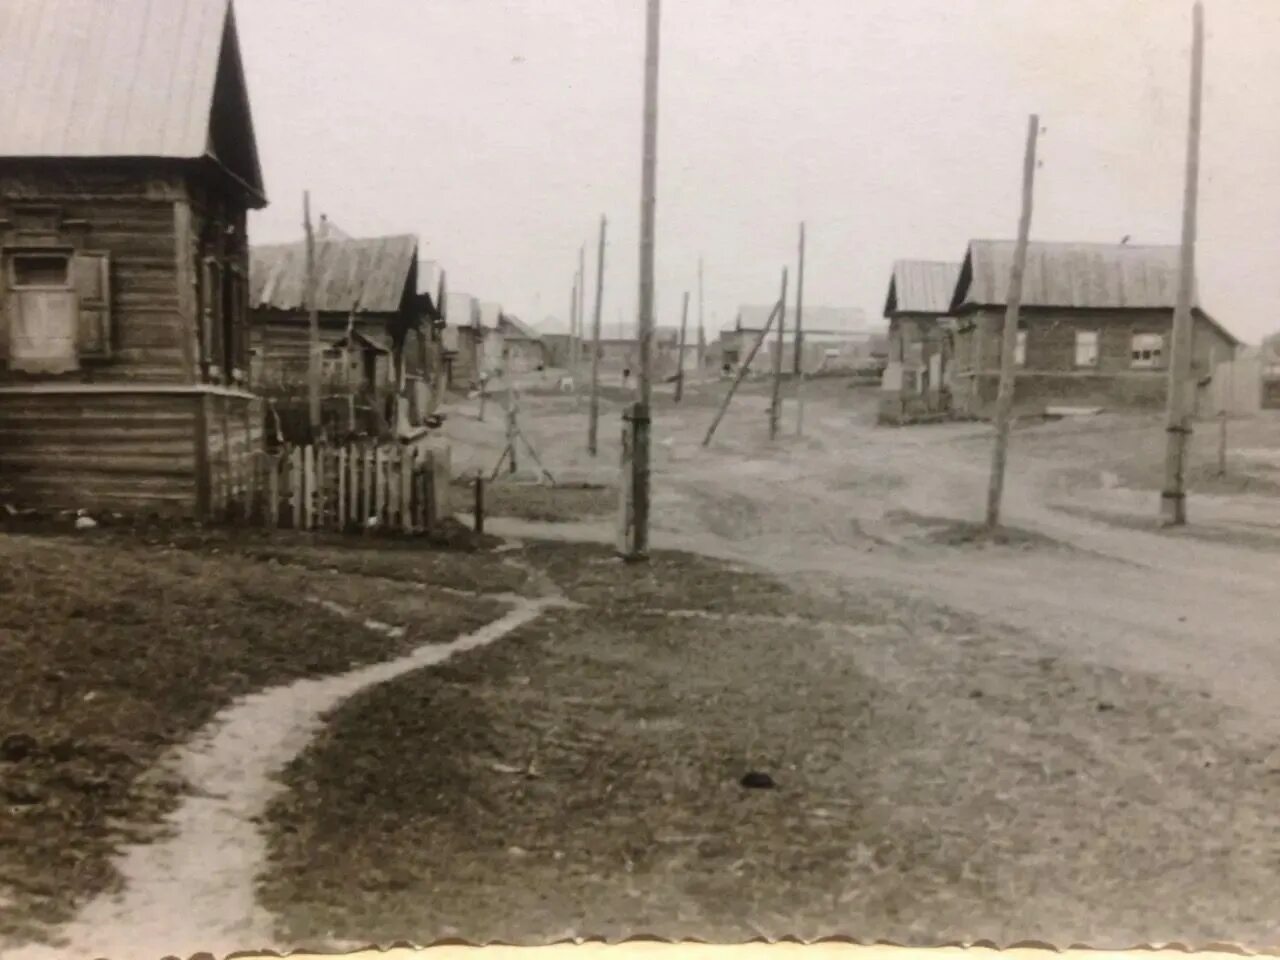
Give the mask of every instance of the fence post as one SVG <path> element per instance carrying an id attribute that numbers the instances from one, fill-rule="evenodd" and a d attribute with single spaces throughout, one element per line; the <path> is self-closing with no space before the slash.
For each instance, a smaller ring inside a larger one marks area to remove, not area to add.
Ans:
<path id="1" fill-rule="evenodd" d="M 264 517 L 270 529 L 277 529 L 279 525 L 279 471 L 284 457 L 280 454 L 267 454 L 265 462 L 267 474 L 267 499 Z"/>
<path id="2" fill-rule="evenodd" d="M 344 444 L 336 449 L 337 463 L 336 467 L 337 477 L 337 504 L 336 521 L 338 532 L 344 532 L 347 527 L 347 509 L 348 505 L 347 498 L 347 448 Z"/>
<path id="3" fill-rule="evenodd" d="M 484 531 L 484 478 L 478 470 L 475 479 L 474 502 L 474 532 L 478 535 L 483 535 Z"/>
<path id="4" fill-rule="evenodd" d="M 350 500 L 349 507 L 350 521 L 359 525 L 361 460 L 360 453 L 362 448 L 353 444 L 350 449 L 349 456 L 349 496 Z"/>
<path id="5" fill-rule="evenodd" d="M 302 468 L 303 452 L 301 446 L 292 448 L 290 452 L 290 486 L 292 497 L 292 510 L 293 530 L 302 529 L 303 517 L 303 472 Z"/>
<path id="6" fill-rule="evenodd" d="M 374 459 L 374 479 L 375 483 L 374 500 L 374 515 L 378 518 L 378 522 L 382 523 L 384 519 L 384 510 L 386 506 L 386 482 L 384 452 L 381 447 L 375 446 L 373 453 Z"/>
<path id="7" fill-rule="evenodd" d="M 413 455 L 414 451 L 407 447 L 402 447 L 400 451 L 400 503 L 401 523 L 403 531 L 407 533 L 412 533 L 414 529 L 414 517 L 412 507 Z"/>
<path id="8" fill-rule="evenodd" d="M 315 507 L 314 528 L 321 529 L 325 527 L 327 516 L 327 489 L 328 471 L 326 465 L 328 447 L 322 434 L 314 448 Z"/>

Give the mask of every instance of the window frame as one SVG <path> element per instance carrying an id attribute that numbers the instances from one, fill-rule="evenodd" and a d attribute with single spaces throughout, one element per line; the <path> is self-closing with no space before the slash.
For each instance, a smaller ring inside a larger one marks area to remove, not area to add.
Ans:
<path id="1" fill-rule="evenodd" d="M 1131 334 L 1130 353 L 1130 369 L 1157 370 L 1164 368 L 1165 356 L 1164 348 L 1166 341 L 1164 334 L 1147 332 Z M 1140 342 L 1159 345 L 1155 347 L 1150 346 L 1144 347 L 1140 346 Z M 1149 357 L 1143 358 L 1138 355 L 1144 352 L 1151 353 Z"/>
<path id="2" fill-rule="evenodd" d="M 1016 335 L 1014 353 L 1014 366 L 1017 368 L 1025 368 L 1027 364 L 1028 330 L 1024 329 L 1018 329 Z"/>
<path id="3" fill-rule="evenodd" d="M 1096 329 L 1083 330 L 1078 328 L 1074 331 L 1073 348 L 1073 368 L 1078 369 L 1097 369 L 1100 365 L 1101 332 Z M 1082 362 L 1080 358 L 1081 354 L 1081 339 L 1084 334 L 1092 338 L 1092 360 L 1088 362 Z"/>

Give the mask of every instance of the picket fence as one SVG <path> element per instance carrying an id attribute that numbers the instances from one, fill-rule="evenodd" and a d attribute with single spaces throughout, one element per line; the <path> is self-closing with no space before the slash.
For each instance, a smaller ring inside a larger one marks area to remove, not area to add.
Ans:
<path id="1" fill-rule="evenodd" d="M 409 446 L 355 442 L 346 444 L 289 445 L 273 453 L 258 452 L 246 504 L 246 518 L 270 528 L 348 531 L 378 529 L 409 533 L 434 531 L 448 514 L 451 467 L 449 449 L 425 449 Z"/>

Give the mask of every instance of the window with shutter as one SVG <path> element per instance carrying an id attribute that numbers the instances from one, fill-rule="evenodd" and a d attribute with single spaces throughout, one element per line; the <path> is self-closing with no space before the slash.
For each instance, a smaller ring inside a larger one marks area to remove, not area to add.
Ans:
<path id="1" fill-rule="evenodd" d="M 8 363 L 12 369 L 33 373 L 59 374 L 78 368 L 77 299 L 70 277 L 69 252 L 42 250 L 10 253 L 6 262 L 7 284 L 4 317 L 6 325 Z"/>
<path id="2" fill-rule="evenodd" d="M 203 262 L 202 282 L 202 344 L 204 352 L 204 359 L 210 379 L 215 381 L 221 375 L 219 360 L 222 352 L 220 346 L 221 337 L 220 310 L 221 281 L 219 265 L 214 257 L 206 257 Z"/>
<path id="3" fill-rule="evenodd" d="M 110 260 L 106 253 L 79 252 L 72 259 L 73 282 L 78 302 L 78 349 L 81 358 L 104 359 L 111 357 L 112 336 L 111 319 Z"/>

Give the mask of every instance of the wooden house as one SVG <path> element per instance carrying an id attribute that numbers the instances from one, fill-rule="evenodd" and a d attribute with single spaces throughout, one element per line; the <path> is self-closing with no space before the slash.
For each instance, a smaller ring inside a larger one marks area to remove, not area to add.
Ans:
<path id="1" fill-rule="evenodd" d="M 960 270 L 959 263 L 901 260 L 894 263 L 884 313 L 888 326 L 888 354 L 880 397 L 879 420 L 886 423 L 902 423 L 942 417 L 949 412 L 951 394 L 950 383 L 954 320 L 948 315 Z"/>
<path id="2" fill-rule="evenodd" d="M 1260 402 L 1262 409 L 1280 409 L 1280 332 L 1263 340 L 1259 353 L 1260 361 L 1261 398 Z"/>
<path id="3" fill-rule="evenodd" d="M 1179 268 L 1179 250 L 1173 246 L 1133 246 L 1109 244 L 1033 242 L 1029 244 L 1015 360 L 1017 375 L 1014 403 L 1018 412 L 1041 413 L 1053 407 L 1158 408 L 1166 402 L 1168 353 Z M 952 400 L 957 409 L 983 418 L 993 411 L 999 377 L 1003 327 L 1014 245 L 1013 241 L 974 241 L 969 244 L 949 310 L 957 320 Z M 1193 307 L 1192 383 L 1197 384 L 1209 374 L 1212 360 L 1230 360 L 1240 342 L 1197 304 Z"/>
<path id="4" fill-rule="evenodd" d="M 406 388 L 411 370 L 422 371 L 429 345 L 433 305 L 418 289 L 418 240 L 412 234 L 359 239 L 326 231 L 318 233 L 314 243 L 316 304 L 322 349 L 330 350 L 346 339 L 349 327 L 363 342 L 379 348 L 389 360 L 363 369 L 372 379 L 362 375 L 352 386 L 375 415 L 372 421 L 406 429 L 411 402 Z M 279 407 L 298 408 L 306 406 L 310 347 L 310 321 L 306 298 L 306 242 L 252 247 L 249 302 L 255 390 Z M 346 380 L 329 378 L 324 384 L 326 414 L 338 418 L 349 405 L 349 388 Z M 358 432 L 368 432 L 372 427 L 364 422 Z"/>
<path id="5" fill-rule="evenodd" d="M 0 408 L 0 501 L 46 508 L 79 508 L 205 517 L 227 508 L 247 481 L 251 452 L 260 441 L 261 407 L 248 388 L 246 212 L 266 204 L 231 0 L 5 0 L 0 17 Z"/>
<path id="6" fill-rule="evenodd" d="M 547 352 L 542 341 L 542 336 L 514 315 L 502 313 L 498 321 L 498 327 L 502 337 L 502 355 L 501 366 L 506 372 L 514 374 L 525 373 L 545 368 L 547 364 Z"/>

